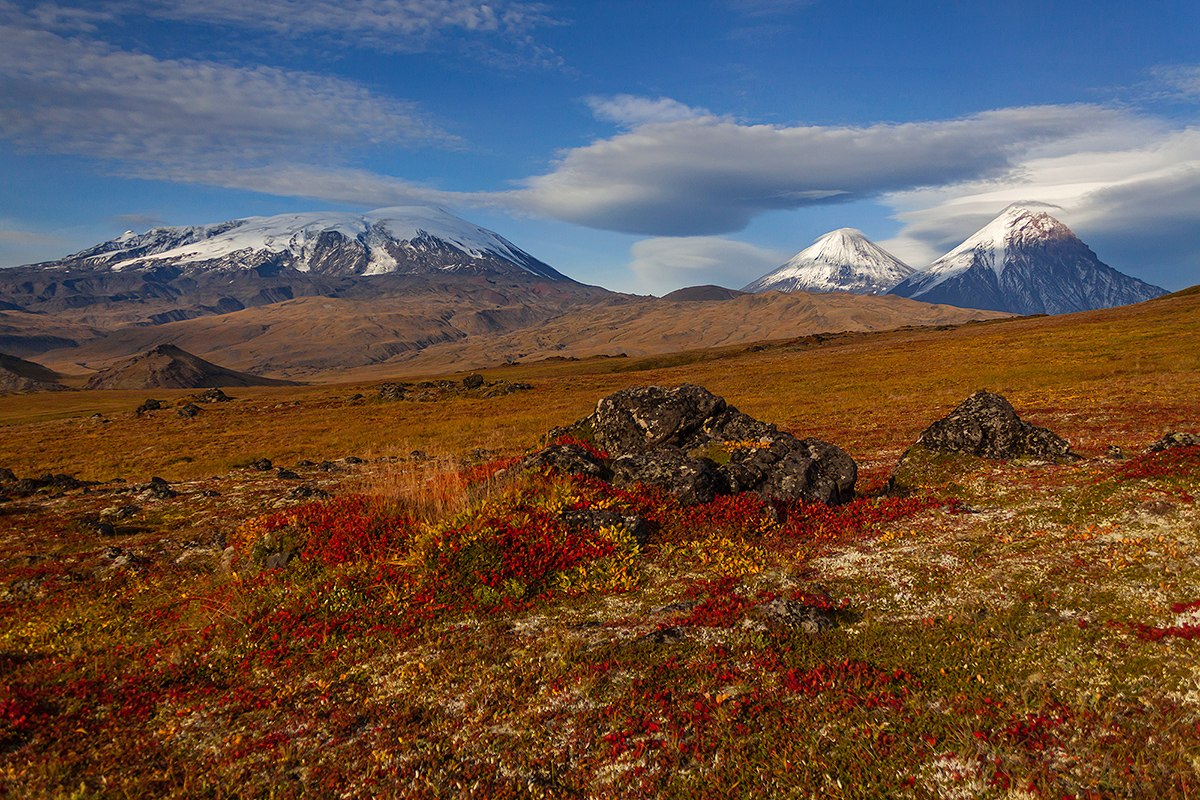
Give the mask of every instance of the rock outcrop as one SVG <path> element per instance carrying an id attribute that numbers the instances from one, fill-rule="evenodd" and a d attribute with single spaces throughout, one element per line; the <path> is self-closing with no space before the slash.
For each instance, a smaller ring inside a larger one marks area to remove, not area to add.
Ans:
<path id="1" fill-rule="evenodd" d="M 853 498 L 858 465 L 840 448 L 817 439 L 801 439 L 745 414 L 702 387 L 685 385 L 674 388 L 651 386 L 626 389 L 599 400 L 595 413 L 567 427 L 550 432 L 551 439 L 570 437 L 594 443 L 603 459 L 577 445 L 553 445 L 523 461 L 525 468 L 548 467 L 594 475 L 610 470 L 614 484 L 644 483 L 662 487 L 687 503 L 706 503 L 718 495 L 750 491 L 775 499 L 843 503 Z"/>
<path id="2" fill-rule="evenodd" d="M 1020 419 L 1011 404 L 1000 394 L 981 389 L 953 410 L 950 415 L 932 424 L 921 434 L 915 445 L 937 452 L 958 452 L 987 458 L 1004 460 L 1026 458 L 1042 461 L 1064 461 L 1076 459 L 1067 441 L 1047 429 L 1032 425 Z"/>
<path id="3" fill-rule="evenodd" d="M 965 400 L 946 417 L 935 422 L 923 431 L 915 443 L 904 453 L 889 479 L 889 492 L 904 493 L 917 487 L 943 483 L 966 467 L 961 459 L 987 459 L 1000 460 L 1027 459 L 1035 461 L 1060 463 L 1077 460 L 1078 456 L 1071 451 L 1069 442 L 1046 428 L 1035 426 L 1021 419 L 1007 399 L 997 393 L 981 390 Z"/>

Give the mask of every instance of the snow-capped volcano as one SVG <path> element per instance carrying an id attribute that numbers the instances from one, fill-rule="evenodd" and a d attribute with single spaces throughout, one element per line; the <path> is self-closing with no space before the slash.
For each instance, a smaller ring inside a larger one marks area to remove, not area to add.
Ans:
<path id="1" fill-rule="evenodd" d="M 806 249 L 797 254 L 779 268 L 744 287 L 743 291 L 755 293 L 769 291 L 794 292 L 798 291 L 819 292 L 839 291 L 860 294 L 883 294 L 915 271 L 866 238 L 861 231 L 851 228 L 842 228 L 823 235 Z"/>
<path id="2" fill-rule="evenodd" d="M 112 240 L 40 267 L 98 269 L 117 272 L 171 266 L 208 270 L 275 267 L 328 275 L 428 274 L 453 273 L 524 274 L 555 280 L 569 279 L 496 234 L 438 208 L 411 206 L 380 209 L 363 214 L 331 212 L 301 213 L 239 219 L 212 225 L 156 228 L 140 235 L 129 231 Z"/>
<path id="3" fill-rule="evenodd" d="M 1165 293 L 1162 289 L 1122 273 L 1103 263 L 1070 229 L 1037 204 L 1014 204 L 954 249 L 891 290 L 893 294 L 934 303 L 1026 314 L 1055 314 L 1117 306 L 1143 301 Z"/>

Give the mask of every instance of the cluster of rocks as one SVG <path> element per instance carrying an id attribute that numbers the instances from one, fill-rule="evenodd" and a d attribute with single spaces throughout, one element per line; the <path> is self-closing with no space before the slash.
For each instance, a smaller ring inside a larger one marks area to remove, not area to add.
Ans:
<path id="1" fill-rule="evenodd" d="M 406 400 L 420 402 L 434 402 L 457 396 L 485 398 L 491 398 L 533 389 L 532 384 L 502 380 L 489 382 L 480 374 L 470 374 L 461 381 L 440 380 L 436 381 L 386 383 L 379 386 L 378 395 L 381 400 L 388 401 Z"/>
<path id="2" fill-rule="evenodd" d="M 189 396 L 178 402 L 176 414 L 181 418 L 192 419 L 199 415 L 201 411 L 199 404 L 208 404 L 229 402 L 234 400 L 218 388 L 209 388 L 204 391 Z M 171 407 L 168 402 L 149 397 L 135 409 L 135 414 L 140 417 L 154 411 L 166 410 Z"/>
<path id="3" fill-rule="evenodd" d="M 594 476 L 621 485 L 640 483 L 662 487 L 687 503 L 706 503 L 718 495 L 749 491 L 777 499 L 843 503 L 853 498 L 858 466 L 851 457 L 835 445 L 813 438 L 800 439 L 741 412 L 701 386 L 685 385 L 676 388 L 636 387 L 602 398 L 593 414 L 565 428 L 550 431 L 549 438 L 594 442 L 596 452 L 568 441 L 545 448 L 521 461 L 522 468 L 547 468 Z"/>
<path id="4" fill-rule="evenodd" d="M 18 478 L 11 469 L 0 468 L 0 496 L 6 495 L 12 497 L 26 497 L 41 493 L 60 494 L 67 491 L 79 489 L 86 489 L 94 484 L 94 482 L 84 481 L 67 474 L 46 473 L 35 477 Z"/>
<path id="5" fill-rule="evenodd" d="M 594 413 L 568 426 L 550 431 L 547 439 L 556 442 L 525 457 L 517 467 L 526 470 L 551 470 L 594 477 L 621 486 L 640 483 L 662 487 L 688 504 L 709 502 L 718 495 L 750 491 L 772 499 L 843 503 L 853 498 L 858 466 L 850 456 L 836 446 L 815 438 L 801 439 L 743 413 L 701 386 L 683 385 L 672 389 L 654 386 L 628 388 L 600 400 Z M 956 455 L 999 460 L 1018 459 L 1041 463 L 1066 463 L 1080 459 L 1066 440 L 1049 430 L 1023 421 L 1006 398 L 984 389 L 970 396 L 947 416 L 931 424 L 901 458 L 889 481 L 889 491 L 901 494 L 914 487 L 908 483 L 926 456 Z M 1173 447 L 1200 446 L 1200 433 L 1171 433 L 1149 446 L 1148 453 Z"/>

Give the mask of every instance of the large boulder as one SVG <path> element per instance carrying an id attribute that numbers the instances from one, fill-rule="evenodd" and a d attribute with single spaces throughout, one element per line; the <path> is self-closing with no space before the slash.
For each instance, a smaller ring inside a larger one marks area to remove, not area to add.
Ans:
<path id="1" fill-rule="evenodd" d="M 777 499 L 842 503 L 853 498 L 858 465 L 841 449 L 817 439 L 800 439 L 741 412 L 701 386 L 685 385 L 673 388 L 651 386 L 626 389 L 599 400 L 595 413 L 567 427 L 550 432 L 551 439 L 565 436 L 590 441 L 607 454 L 614 484 L 644 483 L 663 487 L 687 503 L 706 503 L 718 495 L 749 491 Z M 559 457 L 551 447 L 525 460 L 528 466 L 554 466 Z"/>
<path id="2" fill-rule="evenodd" d="M 1005 460 L 1020 458 L 1057 462 L 1077 459 L 1067 441 L 1047 429 L 1032 425 L 1020 419 L 1011 405 L 1002 395 L 982 389 L 971 396 L 952 411 L 950 415 L 932 424 L 918 438 L 916 445 L 937 452 L 959 452 L 986 458 Z"/>
<path id="3" fill-rule="evenodd" d="M 1020 419 L 1013 407 L 1003 396 L 983 389 L 969 397 L 944 418 L 931 424 L 903 455 L 888 480 L 891 493 L 903 494 L 922 487 L 941 486 L 956 483 L 962 476 L 983 465 L 983 459 L 1002 460 L 1022 459 L 1058 463 L 1078 460 L 1067 441 L 1048 429 L 1032 425 Z"/>

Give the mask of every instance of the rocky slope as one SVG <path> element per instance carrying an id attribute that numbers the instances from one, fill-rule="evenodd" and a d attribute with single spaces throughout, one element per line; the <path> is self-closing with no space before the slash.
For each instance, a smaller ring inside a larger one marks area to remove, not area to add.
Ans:
<path id="1" fill-rule="evenodd" d="M 1007 208 L 990 223 L 922 271 L 911 276 L 892 289 L 890 293 L 919 300 L 973 308 L 991 309 L 1021 314 L 1055 314 L 1097 309 L 1139 302 L 1164 294 L 1165 290 L 1124 274 L 1103 263 L 1071 230 L 1040 207 L 1017 204 Z"/>

